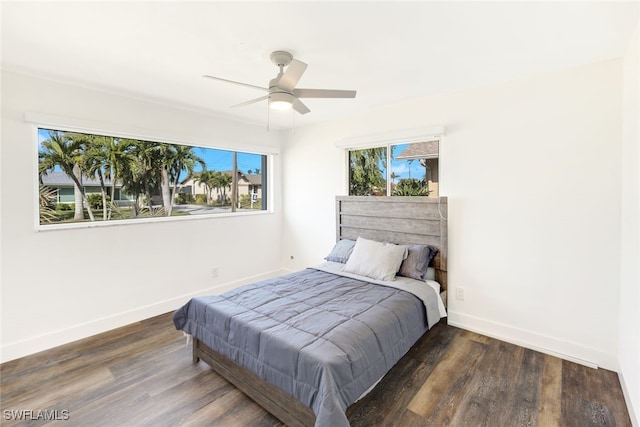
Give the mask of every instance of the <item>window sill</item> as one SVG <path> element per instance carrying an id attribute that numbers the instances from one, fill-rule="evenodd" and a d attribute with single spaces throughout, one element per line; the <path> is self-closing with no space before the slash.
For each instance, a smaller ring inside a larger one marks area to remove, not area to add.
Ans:
<path id="1" fill-rule="evenodd" d="M 202 220 L 216 218 L 242 217 L 274 214 L 273 210 L 260 210 L 258 211 L 219 212 L 221 213 L 191 215 L 167 217 L 146 218 L 136 219 L 102 221 L 102 220 L 67 223 L 55 224 L 36 224 L 35 228 L 37 232 L 44 231 L 95 228 L 101 227 L 122 226 L 141 224 L 148 224 L 170 222 Z"/>

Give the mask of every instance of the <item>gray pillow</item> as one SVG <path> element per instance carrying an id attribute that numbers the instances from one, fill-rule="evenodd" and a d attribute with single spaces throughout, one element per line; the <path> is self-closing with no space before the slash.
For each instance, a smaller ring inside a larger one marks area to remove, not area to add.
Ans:
<path id="1" fill-rule="evenodd" d="M 401 265 L 398 275 L 412 278 L 418 280 L 424 280 L 427 269 L 431 261 L 435 256 L 438 250 L 437 248 L 426 245 L 404 245 L 408 250 L 408 255 Z"/>
<path id="2" fill-rule="evenodd" d="M 341 263 L 345 264 L 349 258 L 352 252 L 356 242 L 354 240 L 344 239 L 337 242 L 329 254 L 325 258 L 325 260 L 335 262 Z"/>

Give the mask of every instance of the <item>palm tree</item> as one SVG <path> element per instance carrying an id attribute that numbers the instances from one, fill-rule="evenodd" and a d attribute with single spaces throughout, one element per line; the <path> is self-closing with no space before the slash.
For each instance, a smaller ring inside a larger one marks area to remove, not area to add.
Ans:
<path id="1" fill-rule="evenodd" d="M 58 220 L 59 216 L 55 209 L 52 206 L 54 205 L 56 198 L 56 190 L 54 190 L 41 184 L 39 186 L 39 211 L 40 225 L 44 222 L 50 223 Z"/>
<path id="2" fill-rule="evenodd" d="M 386 181 L 381 166 L 386 160 L 386 147 L 378 147 L 352 151 L 349 152 L 350 188 L 349 195 L 371 195 L 383 188 L 386 193 Z"/>
<path id="3" fill-rule="evenodd" d="M 158 145 L 159 158 L 160 162 L 160 173 L 161 179 L 160 183 L 163 202 L 167 216 L 171 215 L 173 204 L 173 199 L 179 183 L 180 176 L 182 172 L 192 173 L 197 162 L 204 169 L 206 165 L 203 159 L 202 159 L 194 153 L 192 147 L 182 145 L 162 143 Z M 173 189 L 171 184 L 173 181 Z"/>
<path id="4" fill-rule="evenodd" d="M 135 195 L 135 210 L 133 214 L 137 216 L 140 205 L 140 196 L 144 195 L 147 206 L 150 212 L 153 211 L 152 197 L 159 187 L 161 180 L 159 167 L 157 167 L 159 160 L 158 144 L 152 142 L 137 140 L 127 140 L 130 145 L 128 148 L 128 168 L 125 168 L 120 171 L 123 187 L 123 191 Z"/>
<path id="5" fill-rule="evenodd" d="M 54 131 L 49 131 L 49 138 L 41 143 L 41 148 L 39 152 L 39 171 L 40 175 L 54 170 L 56 166 L 61 168 L 63 172 L 73 180 L 74 184 L 74 192 L 76 195 L 76 202 L 74 220 L 84 220 L 83 205 L 86 206 L 89 217 L 91 221 L 95 220 L 91 207 L 88 203 L 85 190 L 82 181 L 83 172 L 81 166 L 84 147 L 84 141 L 80 138 L 75 138 L 71 135 L 64 132 Z"/>
<path id="6" fill-rule="evenodd" d="M 161 164 L 160 165 L 160 183 L 163 206 L 168 212 L 172 203 L 171 202 L 171 181 L 170 177 L 173 166 L 175 151 L 175 147 L 170 144 L 157 144 L 157 148 Z"/>
<path id="7" fill-rule="evenodd" d="M 216 197 L 216 202 L 221 203 L 225 201 L 222 199 L 221 192 L 220 177 L 222 173 L 218 171 L 212 171 L 209 181 L 209 184 L 212 189 L 212 192 L 215 191 Z"/>
<path id="8" fill-rule="evenodd" d="M 170 181 L 173 181 L 173 187 L 170 191 L 168 201 L 168 208 L 164 197 L 165 193 L 163 190 L 163 201 L 168 210 L 167 216 L 171 215 L 173 204 L 175 194 L 176 194 L 182 172 L 184 171 L 190 176 L 194 171 L 196 164 L 199 164 L 204 171 L 206 168 L 206 164 L 204 160 L 195 154 L 192 147 L 183 145 L 172 144 L 172 150 L 167 151 L 168 157 L 163 159 L 163 163 L 168 168 L 167 181 L 164 181 L 165 174 L 163 174 L 163 187 L 168 186 Z"/>
<path id="9" fill-rule="evenodd" d="M 106 165 L 106 157 L 104 141 L 104 137 L 94 135 L 80 134 L 74 134 L 73 136 L 79 140 L 83 141 L 85 147 L 84 154 L 82 158 L 82 167 L 86 172 L 89 177 L 93 177 L 97 176 L 100 184 L 102 200 L 103 220 L 108 220 L 107 209 L 107 191 L 104 178 L 103 170 Z"/>
<path id="10" fill-rule="evenodd" d="M 87 171 L 87 175 L 93 177 L 97 176 L 101 186 L 103 213 L 103 220 L 107 220 L 111 219 L 113 207 L 115 203 L 116 187 L 117 183 L 120 178 L 120 171 L 128 168 L 132 160 L 129 150 L 135 141 L 131 140 L 105 136 L 79 134 L 78 138 L 84 138 L 86 148 L 83 157 L 83 168 Z M 104 179 L 110 179 L 110 187 L 108 192 Z M 111 202 L 107 203 L 107 199 L 109 192 L 111 196 Z"/>
<path id="11" fill-rule="evenodd" d="M 202 170 L 203 171 L 194 176 L 194 182 L 199 183 L 204 187 L 206 192 L 207 198 L 207 204 L 211 204 L 212 192 L 215 187 L 215 171 Z"/>
<path id="12" fill-rule="evenodd" d="M 223 202 L 226 202 L 226 190 L 229 189 L 230 191 L 233 180 L 231 174 L 218 172 L 216 178 L 216 187 L 222 190 L 222 198 Z"/>
<path id="13" fill-rule="evenodd" d="M 399 178 L 401 176 L 393 172 L 390 175 L 391 180 L 392 180 L 391 188 L 392 194 L 396 186 L 395 181 L 395 179 Z"/>
<path id="14" fill-rule="evenodd" d="M 108 219 L 111 219 L 112 212 L 115 205 L 116 186 L 120 179 L 121 173 L 129 168 L 132 161 L 133 161 L 130 150 L 135 142 L 135 140 L 110 137 L 103 137 L 104 153 L 105 158 L 104 167 L 104 173 L 106 178 L 110 179 L 111 183 L 110 193 L 112 200 L 108 212 Z"/>

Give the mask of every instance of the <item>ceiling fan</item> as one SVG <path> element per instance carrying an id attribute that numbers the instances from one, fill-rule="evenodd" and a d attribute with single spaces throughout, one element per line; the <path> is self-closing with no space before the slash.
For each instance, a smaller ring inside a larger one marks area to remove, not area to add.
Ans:
<path id="1" fill-rule="evenodd" d="M 268 100 L 270 109 L 285 110 L 292 108 L 300 114 L 305 114 L 310 111 L 308 107 L 301 102 L 299 98 L 355 98 L 356 94 L 355 90 L 300 89 L 295 87 L 307 67 L 305 63 L 293 58 L 291 53 L 284 51 L 273 51 L 270 56 L 271 61 L 279 67 L 279 73 L 275 78 L 271 79 L 267 88 L 207 75 L 202 76 L 204 77 L 257 89 L 268 92 L 267 95 L 257 98 L 232 106 L 233 107 L 239 107 L 259 102 L 264 100 Z M 285 72 L 284 67 L 287 67 Z"/>

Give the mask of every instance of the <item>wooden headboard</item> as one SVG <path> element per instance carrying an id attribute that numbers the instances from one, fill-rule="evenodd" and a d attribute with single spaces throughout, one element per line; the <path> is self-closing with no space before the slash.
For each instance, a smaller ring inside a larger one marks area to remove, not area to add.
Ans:
<path id="1" fill-rule="evenodd" d="M 431 265 L 436 270 L 436 279 L 440 284 L 443 291 L 447 289 L 447 198 L 406 197 L 396 196 L 387 197 L 367 196 L 336 196 L 336 241 L 343 239 L 349 239 L 356 240 L 358 236 L 379 241 L 385 241 L 398 244 L 426 244 L 436 247 L 439 251 Z"/>

